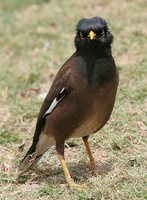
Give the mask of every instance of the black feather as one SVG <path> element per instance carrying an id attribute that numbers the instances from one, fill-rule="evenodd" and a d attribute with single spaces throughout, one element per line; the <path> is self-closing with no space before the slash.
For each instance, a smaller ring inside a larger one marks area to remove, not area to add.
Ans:
<path id="1" fill-rule="evenodd" d="M 56 96 L 57 101 L 61 101 L 59 100 L 61 99 L 67 94 L 67 90 L 65 88 L 58 94 L 57 98 Z"/>
<path id="2" fill-rule="evenodd" d="M 36 125 L 35 131 L 33 139 L 33 142 L 27 153 L 23 159 L 22 162 L 27 156 L 28 155 L 34 153 L 36 148 L 37 142 L 38 144 L 39 137 L 44 126 L 46 122 L 46 117 L 49 115 L 46 115 L 42 116 L 42 118 L 40 120 L 39 119 Z M 59 93 L 56 98 L 58 102 L 59 100 L 60 102 L 60 98 L 61 99 L 67 94 L 67 90 L 65 88 L 60 92 Z"/>

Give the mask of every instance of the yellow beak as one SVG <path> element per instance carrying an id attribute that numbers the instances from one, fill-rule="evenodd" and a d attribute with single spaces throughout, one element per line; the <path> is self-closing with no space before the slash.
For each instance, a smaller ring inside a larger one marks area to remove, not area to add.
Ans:
<path id="1" fill-rule="evenodd" d="M 96 34 L 92 31 L 90 31 L 88 35 L 88 37 L 91 39 L 89 40 L 93 40 L 95 38 Z"/>

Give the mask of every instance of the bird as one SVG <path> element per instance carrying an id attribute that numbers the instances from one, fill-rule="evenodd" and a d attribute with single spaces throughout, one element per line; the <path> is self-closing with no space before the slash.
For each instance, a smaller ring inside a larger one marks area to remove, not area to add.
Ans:
<path id="1" fill-rule="evenodd" d="M 55 77 L 47 95 L 45 98 L 40 110 L 36 124 L 32 144 L 25 156 L 18 166 L 18 172 L 21 174 L 34 167 L 44 153 L 50 149 L 54 145 L 63 170 L 66 182 L 70 188 L 74 187 L 76 185 L 69 171 L 64 154 L 64 148 L 66 140 L 72 138 L 82 138 L 86 148 L 87 153 L 89 157 L 91 167 L 94 171 L 96 165 L 88 140 L 89 136 L 96 133 L 106 124 L 110 117 L 114 106 L 119 80 L 119 74 L 113 57 L 111 48 L 113 40 L 113 36 L 106 20 L 99 16 L 100 17 L 84 18 L 79 20 L 76 26 L 76 34 L 74 39 L 75 51 L 73 54 L 58 71 Z"/>

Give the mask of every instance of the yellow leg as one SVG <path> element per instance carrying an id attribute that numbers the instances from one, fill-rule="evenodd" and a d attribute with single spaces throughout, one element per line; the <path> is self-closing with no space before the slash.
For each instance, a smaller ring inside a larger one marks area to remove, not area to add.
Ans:
<path id="1" fill-rule="evenodd" d="M 95 169 L 95 162 L 92 154 L 88 140 L 88 136 L 84 136 L 86 137 L 83 137 L 84 144 L 85 144 L 88 156 L 89 156 L 91 168 L 94 173 Z"/>
<path id="2" fill-rule="evenodd" d="M 64 155 L 62 155 L 58 154 L 58 156 L 62 166 L 64 172 L 65 178 L 70 188 L 74 185 L 74 180 L 72 179 L 70 174 L 65 160 Z"/>
<path id="3" fill-rule="evenodd" d="M 80 190 L 84 188 L 84 185 L 79 185 L 75 183 L 73 179 L 72 179 L 70 174 L 65 160 L 64 155 L 62 155 L 58 153 L 58 156 L 62 166 L 64 173 L 66 181 L 70 189 L 75 189 L 73 188 L 79 189 L 80 189 Z"/>

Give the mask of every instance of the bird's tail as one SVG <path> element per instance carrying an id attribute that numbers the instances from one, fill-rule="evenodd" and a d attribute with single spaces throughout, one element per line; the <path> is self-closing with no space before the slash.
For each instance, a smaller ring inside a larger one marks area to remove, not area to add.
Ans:
<path id="1" fill-rule="evenodd" d="M 35 166 L 42 156 L 54 143 L 54 142 L 53 138 L 52 138 L 47 135 L 43 133 L 41 133 L 38 139 L 39 140 L 34 140 L 32 144 L 27 153 L 23 159 L 20 163 L 17 169 L 18 173 L 18 177 L 19 176 L 25 173 L 29 170 Z"/>

